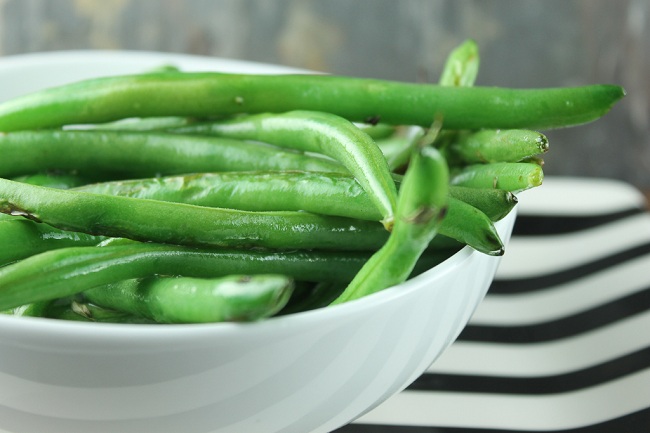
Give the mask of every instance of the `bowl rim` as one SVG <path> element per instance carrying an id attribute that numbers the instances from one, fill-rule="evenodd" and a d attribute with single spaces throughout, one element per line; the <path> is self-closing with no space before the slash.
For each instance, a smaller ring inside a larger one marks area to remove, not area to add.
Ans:
<path id="1" fill-rule="evenodd" d="M 157 324 L 90 323 L 31 317 L 22 317 L 0 314 L 0 332 L 18 332 L 22 335 L 38 335 L 41 339 L 51 335 L 65 334 L 98 338 L 114 337 L 119 338 L 126 335 L 132 338 L 144 337 L 179 336 L 201 333 L 259 332 L 260 328 L 292 326 L 297 321 L 303 323 L 315 321 L 322 322 L 324 318 L 342 320 L 346 317 L 357 314 L 409 295 L 422 288 L 424 283 L 441 277 L 481 253 L 465 246 L 436 266 L 402 283 L 353 301 L 312 310 L 267 318 L 259 321 L 242 323 Z M 248 70 L 264 73 L 319 73 L 312 71 L 286 66 L 244 60 L 188 54 L 139 50 L 67 50 L 17 54 L 0 58 L 0 74 L 13 68 L 36 67 L 42 68 L 44 64 L 55 63 L 70 63 L 93 60 L 112 61 L 119 59 L 141 63 L 168 61 L 176 61 L 184 65 L 190 65 L 187 70 L 200 69 L 199 64 L 208 70 L 212 64 L 212 70 L 235 72 L 239 69 L 245 69 L 240 73 L 255 73 Z M 508 226 L 512 227 L 517 213 L 517 205 L 506 216 L 495 224 L 498 230 L 502 228 L 506 232 Z M 439 287 L 430 287 L 429 290 L 443 290 Z"/>

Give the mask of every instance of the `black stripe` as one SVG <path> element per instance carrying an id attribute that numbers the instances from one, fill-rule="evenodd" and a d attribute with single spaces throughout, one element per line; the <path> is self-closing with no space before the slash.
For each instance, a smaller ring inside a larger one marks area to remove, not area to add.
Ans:
<path id="1" fill-rule="evenodd" d="M 584 369 L 558 375 L 535 377 L 509 377 L 424 373 L 406 389 L 420 391 L 457 392 L 540 395 L 567 392 L 581 389 L 605 383 L 650 368 L 650 346 L 630 354 Z"/>
<path id="2" fill-rule="evenodd" d="M 650 287 L 644 289 L 626 296 L 573 315 L 547 322 L 518 326 L 508 326 L 478 325 L 468 324 L 460 334 L 457 340 L 502 343 L 509 344 L 534 343 L 554 340 L 576 335 L 609 325 L 615 322 L 646 311 L 650 311 Z"/>
<path id="3" fill-rule="evenodd" d="M 506 279 L 503 278 L 495 279 L 491 285 L 488 293 L 503 294 L 509 294 L 530 292 L 566 283 L 570 281 L 589 276 L 603 270 L 650 253 L 650 243 L 645 243 L 590 262 L 586 263 L 567 269 L 534 277 Z"/>
<path id="4" fill-rule="evenodd" d="M 649 431 L 650 421 L 650 407 L 645 409 L 611 420 L 605 422 L 579 428 L 560 430 L 535 430 L 535 432 L 544 433 L 644 433 Z M 477 428 L 431 427 L 389 425 L 355 424 L 351 424 L 334 431 L 337 433 L 531 433 L 531 430 L 513 430 Z M 434 411 L 437 409 L 433 408 L 430 410 Z M 463 410 L 463 408 L 458 408 L 458 410 Z"/>
<path id="5" fill-rule="evenodd" d="M 539 236 L 564 234 L 583 230 L 614 222 L 626 218 L 646 212 L 643 208 L 632 208 L 611 213 L 599 215 L 532 215 L 520 214 L 517 216 L 513 230 L 513 235 L 524 236 Z"/>

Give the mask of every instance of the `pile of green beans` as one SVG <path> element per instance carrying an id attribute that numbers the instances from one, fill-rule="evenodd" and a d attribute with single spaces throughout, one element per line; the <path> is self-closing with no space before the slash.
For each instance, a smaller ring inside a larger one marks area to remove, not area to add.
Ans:
<path id="1" fill-rule="evenodd" d="M 437 85 L 324 75 L 262 75 L 184 72 L 172 67 L 136 75 L 92 79 L 40 91 L 0 103 L 0 311 L 6 314 L 68 320 L 141 324 L 252 321 L 352 301 L 400 283 L 435 266 L 464 246 L 494 256 L 504 254 L 504 246 L 494 225 L 515 207 L 517 193 L 540 185 L 543 180 L 543 155 L 549 148 L 543 129 L 566 127 L 598 119 L 625 94 L 622 88 L 610 84 L 546 89 L 516 89 L 475 86 L 480 61 L 477 45 L 469 39 L 450 53 Z"/>

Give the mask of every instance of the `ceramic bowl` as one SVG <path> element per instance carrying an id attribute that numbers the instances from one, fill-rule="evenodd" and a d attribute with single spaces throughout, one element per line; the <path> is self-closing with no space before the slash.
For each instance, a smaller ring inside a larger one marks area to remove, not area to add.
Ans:
<path id="1" fill-rule="evenodd" d="M 326 432 L 338 428 L 380 404 L 415 380 L 457 337 L 484 296 L 496 272 L 500 258 L 480 254 L 466 247 L 438 266 L 402 284 L 350 303 L 248 324 L 162 325 L 99 324 L 0 316 L 0 430 L 24 433 L 125 433 Z M 165 64 L 175 64 L 186 70 L 218 70 L 232 72 L 277 73 L 292 71 L 281 67 L 228 60 L 158 53 L 124 52 L 67 52 L 18 56 L 0 59 L 0 101 L 34 90 L 94 76 L 138 72 Z M 515 210 L 496 226 L 505 242 L 509 239 L 515 218 Z"/>

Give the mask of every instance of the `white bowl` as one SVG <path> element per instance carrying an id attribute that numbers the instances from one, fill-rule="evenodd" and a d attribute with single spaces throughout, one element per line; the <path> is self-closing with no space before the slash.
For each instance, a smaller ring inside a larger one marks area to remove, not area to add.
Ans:
<path id="1" fill-rule="evenodd" d="M 488 289 L 500 260 L 465 248 L 438 266 L 405 283 L 353 302 L 250 324 L 169 325 L 130 325 L 94 324 L 0 315 L 0 429 L 16 432 L 107 433 L 297 432 L 328 432 L 351 421 L 409 385 L 456 339 Z M 278 73 L 292 71 L 286 68 L 228 60 L 158 53 L 108 52 L 68 52 L 18 56 L 0 60 L 0 101 L 48 86 L 95 76 L 138 72 L 170 62 L 187 70 L 215 70 L 258 73 Z M 496 226 L 504 242 L 508 241 L 515 218 L 515 210 Z"/>

